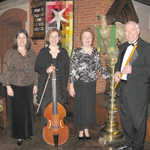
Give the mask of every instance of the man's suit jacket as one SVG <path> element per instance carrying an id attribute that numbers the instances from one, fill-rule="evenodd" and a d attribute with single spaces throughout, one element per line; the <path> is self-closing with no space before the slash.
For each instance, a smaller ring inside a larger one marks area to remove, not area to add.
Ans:
<path id="1" fill-rule="evenodd" d="M 131 107 L 131 109 L 137 109 L 137 111 L 141 112 L 142 110 L 142 105 L 144 108 L 145 103 L 147 103 L 148 99 L 149 88 L 150 70 L 150 44 L 139 38 L 137 42 L 137 47 L 133 56 L 131 60 L 132 69 L 132 73 L 127 75 L 127 82 L 125 86 L 124 85 L 124 90 L 117 90 L 122 92 L 124 92 L 123 93 L 126 97 L 129 104 L 129 107 Z M 128 42 L 125 43 L 119 46 L 120 53 L 119 54 L 118 61 L 115 68 L 115 71 L 120 71 L 123 58 L 123 57 L 128 46 Z M 120 82 L 118 89 L 121 88 L 121 84 Z M 122 93 L 119 93 L 119 95 L 122 94 Z"/>

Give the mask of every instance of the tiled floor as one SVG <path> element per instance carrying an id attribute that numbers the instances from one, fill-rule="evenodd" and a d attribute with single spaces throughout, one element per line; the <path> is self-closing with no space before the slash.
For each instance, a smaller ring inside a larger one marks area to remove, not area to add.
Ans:
<path id="1" fill-rule="evenodd" d="M 103 109 L 107 104 L 107 103 L 109 100 L 108 96 L 107 96 L 103 94 L 99 94 L 98 96 L 97 94 L 97 104 L 96 111 L 97 117 L 96 115 L 97 121 L 97 123 L 91 130 L 92 139 L 90 140 L 79 141 L 77 138 L 76 132 L 76 128 L 73 126 L 72 121 L 72 117 L 68 117 L 65 122 L 68 127 L 69 127 L 70 131 L 69 138 L 67 142 L 63 145 L 58 147 L 58 148 L 51 146 L 47 144 L 43 141 L 42 133 L 42 129 L 40 123 L 40 117 L 37 115 L 35 118 L 35 134 L 32 138 L 32 140 L 24 141 L 23 145 L 19 146 L 16 145 L 16 141 L 10 137 L 10 128 L 8 127 L 5 129 L 4 130 L 0 129 L 0 150 L 114 150 L 116 149 L 116 145 L 111 146 L 100 144 L 98 141 L 100 133 L 101 130 L 107 117 L 105 109 Z M 70 110 L 73 110 L 73 99 L 70 99 L 69 102 L 69 106 Z M 143 150 L 150 150 L 150 143 L 146 143 L 145 145 L 145 149 Z"/>

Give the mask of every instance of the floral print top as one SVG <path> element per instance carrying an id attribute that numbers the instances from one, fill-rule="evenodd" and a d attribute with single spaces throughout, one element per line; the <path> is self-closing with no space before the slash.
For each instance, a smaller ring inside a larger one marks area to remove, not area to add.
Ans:
<path id="1" fill-rule="evenodd" d="M 83 81 L 84 82 L 89 82 L 96 81 L 97 79 L 97 71 L 99 71 L 104 79 L 110 78 L 109 77 L 109 75 L 107 71 L 102 67 L 101 62 L 101 60 L 100 53 L 96 51 L 98 50 L 95 48 L 94 47 L 91 55 L 90 55 L 84 52 L 85 51 L 81 48 L 77 48 L 73 50 L 71 62 L 70 75 L 70 81 L 71 83 L 76 81 L 79 80 Z"/>

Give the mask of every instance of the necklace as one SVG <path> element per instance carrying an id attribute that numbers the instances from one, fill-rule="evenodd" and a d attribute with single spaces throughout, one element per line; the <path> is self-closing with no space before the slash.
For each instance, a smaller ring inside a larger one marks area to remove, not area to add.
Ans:
<path id="1" fill-rule="evenodd" d="M 49 52 L 52 56 L 52 58 L 56 58 L 59 52 L 60 52 L 58 48 L 59 47 L 51 47 L 49 51 Z"/>
<path id="2" fill-rule="evenodd" d="M 82 48 L 85 54 L 86 53 L 89 55 L 93 54 L 92 53 L 92 47 L 87 47 L 89 48 L 85 47 L 82 47 Z"/>

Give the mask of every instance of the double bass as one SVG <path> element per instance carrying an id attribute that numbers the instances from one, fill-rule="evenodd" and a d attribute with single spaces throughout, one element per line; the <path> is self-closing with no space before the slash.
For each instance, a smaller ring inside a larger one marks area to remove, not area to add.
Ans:
<path id="1" fill-rule="evenodd" d="M 57 103 L 56 94 L 56 73 L 55 69 L 52 73 L 52 97 L 53 99 L 51 103 L 45 108 L 44 115 L 47 120 L 47 124 L 43 129 L 43 138 L 46 143 L 53 146 L 56 146 L 64 144 L 68 139 L 69 137 L 69 131 L 68 127 L 64 124 L 63 120 L 66 115 L 66 111 L 64 107 L 58 102 Z"/>

